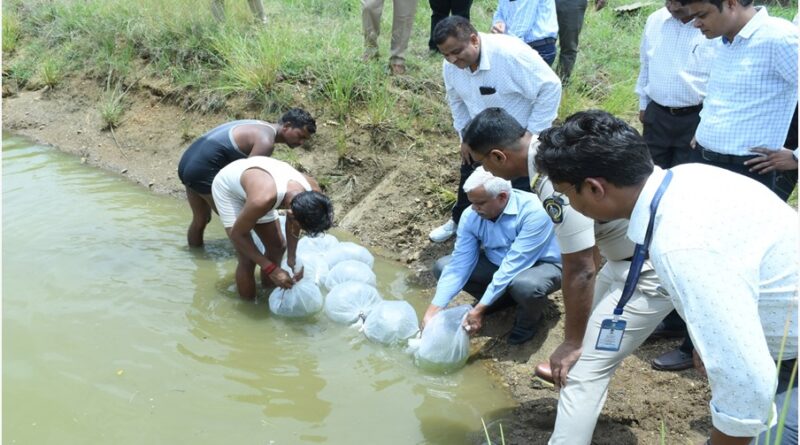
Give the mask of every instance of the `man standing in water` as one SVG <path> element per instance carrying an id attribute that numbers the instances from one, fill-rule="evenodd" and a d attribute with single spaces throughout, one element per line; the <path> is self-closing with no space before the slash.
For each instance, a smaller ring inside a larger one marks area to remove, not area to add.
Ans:
<path id="1" fill-rule="evenodd" d="M 213 129 L 192 143 L 182 156 L 178 168 L 178 176 L 186 188 L 186 194 L 193 216 L 186 236 L 190 247 L 202 247 L 205 228 L 211 219 L 211 211 L 216 210 L 211 193 L 212 180 L 220 170 L 233 161 L 251 156 L 271 156 L 277 143 L 283 143 L 293 148 L 301 145 L 316 132 L 315 120 L 307 111 L 297 108 L 293 108 L 286 112 L 276 124 L 255 120 L 239 120 L 226 123 Z"/>
<path id="2" fill-rule="evenodd" d="M 239 294 L 243 299 L 254 300 L 256 295 L 254 272 L 257 264 L 261 269 L 262 277 L 267 278 L 280 288 L 291 288 L 302 276 L 302 270 L 295 274 L 294 279 L 278 266 L 288 246 L 287 264 L 290 268 L 295 269 L 297 243 L 302 230 L 313 236 L 328 230 L 333 224 L 333 207 L 328 197 L 321 193 L 319 186 L 314 179 L 302 174 L 285 162 L 263 156 L 257 156 L 232 162 L 220 171 L 213 181 L 212 194 L 225 229 L 237 252 L 238 262 L 236 272 L 236 281 Z M 279 225 L 277 209 L 288 209 L 285 229 L 288 240 L 284 240 Z M 253 241 L 251 230 L 255 232 L 265 247 L 265 252 L 261 253 Z"/>

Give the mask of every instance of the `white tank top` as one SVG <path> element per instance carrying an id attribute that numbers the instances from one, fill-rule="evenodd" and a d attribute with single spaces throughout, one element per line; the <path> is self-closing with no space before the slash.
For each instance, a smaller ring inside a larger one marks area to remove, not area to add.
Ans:
<path id="1" fill-rule="evenodd" d="M 269 173 L 273 178 L 276 185 L 277 196 L 275 204 L 271 210 L 276 210 L 284 199 L 289 181 L 294 181 L 300 184 L 307 191 L 312 191 L 311 186 L 303 175 L 287 163 L 270 157 L 262 156 L 255 156 L 237 160 L 229 164 L 220 171 L 213 181 L 218 184 L 229 194 L 244 202 L 247 197 L 241 183 L 241 176 L 247 169 L 257 168 Z"/>

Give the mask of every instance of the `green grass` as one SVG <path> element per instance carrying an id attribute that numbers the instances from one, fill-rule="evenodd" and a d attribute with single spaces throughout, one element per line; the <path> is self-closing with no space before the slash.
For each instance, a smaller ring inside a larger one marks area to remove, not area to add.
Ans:
<path id="1" fill-rule="evenodd" d="M 2 17 L 2 50 L 4 54 L 13 52 L 16 48 L 20 37 L 20 24 L 17 15 L 13 13 L 8 14 L 4 13 Z"/>

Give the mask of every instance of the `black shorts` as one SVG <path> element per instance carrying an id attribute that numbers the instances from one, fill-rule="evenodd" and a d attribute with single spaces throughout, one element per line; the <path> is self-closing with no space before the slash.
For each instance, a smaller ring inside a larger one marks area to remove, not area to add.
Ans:
<path id="1" fill-rule="evenodd" d="M 190 145 L 181 157 L 178 168 L 178 176 L 182 183 L 190 189 L 200 194 L 210 195 L 213 179 L 222 168 L 235 160 L 247 157 L 236 148 L 220 144 L 212 139 L 201 138 Z"/>

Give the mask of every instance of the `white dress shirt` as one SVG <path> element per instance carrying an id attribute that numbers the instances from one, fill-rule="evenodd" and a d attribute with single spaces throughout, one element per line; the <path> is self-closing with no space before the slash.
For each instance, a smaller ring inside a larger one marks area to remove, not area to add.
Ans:
<path id="1" fill-rule="evenodd" d="M 779 357 L 781 341 L 788 333 L 782 359 L 796 358 L 798 343 L 798 213 L 765 187 L 744 176 L 711 166 L 696 164 L 685 164 L 673 168 L 674 176 L 662 199 L 656 215 L 650 258 L 676 309 L 686 322 L 692 340 L 705 365 L 712 392 L 710 406 L 713 425 L 725 434 L 746 437 L 755 436 L 769 426 L 768 418 L 775 409 L 772 401 L 777 385 L 775 362 Z M 627 235 L 636 243 L 643 243 L 650 215 L 650 203 L 666 172 L 657 166 L 639 196 L 632 213 Z"/>
<path id="2" fill-rule="evenodd" d="M 460 136 L 470 119 L 485 109 L 491 107 L 502 107 L 524 127 L 535 134 L 550 127 L 557 114 L 561 97 L 561 83 L 558 77 L 536 52 L 517 37 L 505 35 L 480 33 L 480 58 L 477 70 L 473 73 L 470 68 L 461 69 L 445 60 L 443 64 L 443 75 L 448 99 L 453 117 L 454 127 Z M 490 94 L 481 94 L 481 86 L 487 92 L 495 91 Z"/>
<path id="3" fill-rule="evenodd" d="M 765 7 L 759 7 L 755 15 L 729 43 L 724 38 L 718 40 L 715 45 L 716 56 L 712 62 L 707 94 L 696 134 L 696 141 L 707 149 L 718 153 L 742 156 L 751 155 L 750 148 L 763 147 L 775 150 L 782 148 L 798 98 L 798 28 L 787 20 L 769 16 Z"/>
<path id="4" fill-rule="evenodd" d="M 665 6 L 648 17 L 644 30 L 640 47 L 640 70 L 635 92 L 640 96 L 640 110 L 644 110 L 652 100 L 663 106 L 677 108 L 695 106 L 702 103 L 706 93 L 706 85 L 714 52 L 713 40 L 706 39 L 699 29 L 695 28 L 692 21 L 685 24 L 673 17 Z"/>

